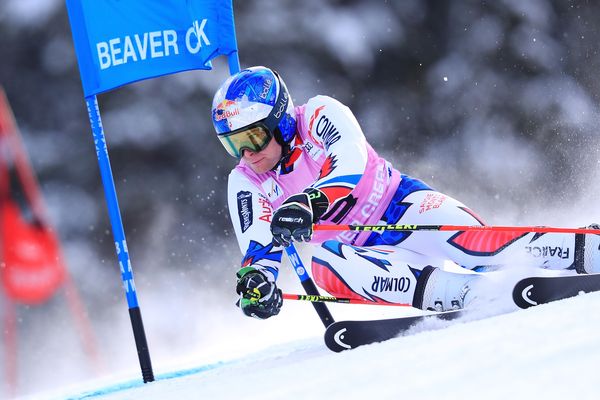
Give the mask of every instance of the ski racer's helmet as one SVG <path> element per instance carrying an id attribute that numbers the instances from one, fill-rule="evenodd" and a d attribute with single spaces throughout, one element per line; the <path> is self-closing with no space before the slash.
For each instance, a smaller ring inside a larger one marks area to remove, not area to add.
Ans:
<path id="1" fill-rule="evenodd" d="M 296 120 L 292 101 L 285 84 L 276 72 L 266 67 L 257 66 L 243 70 L 227 79 L 221 86 L 215 94 L 212 105 L 212 120 L 219 139 L 229 154 L 240 159 L 245 148 L 255 152 L 263 150 L 273 137 L 284 147 L 292 140 L 296 131 Z"/>

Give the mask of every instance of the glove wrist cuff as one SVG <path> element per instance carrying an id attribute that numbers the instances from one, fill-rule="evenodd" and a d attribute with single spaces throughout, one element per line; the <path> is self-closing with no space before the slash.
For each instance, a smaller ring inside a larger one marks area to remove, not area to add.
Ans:
<path id="1" fill-rule="evenodd" d="M 312 209 L 313 215 L 313 223 L 316 223 L 326 212 L 330 205 L 329 200 L 323 191 L 315 188 L 309 187 L 302 192 L 307 195 Z"/>
<path id="2" fill-rule="evenodd" d="M 238 279 L 240 279 L 249 274 L 250 273 L 257 272 L 255 273 L 260 273 L 260 271 L 255 268 L 251 266 L 247 266 L 242 268 L 236 273 Z"/>

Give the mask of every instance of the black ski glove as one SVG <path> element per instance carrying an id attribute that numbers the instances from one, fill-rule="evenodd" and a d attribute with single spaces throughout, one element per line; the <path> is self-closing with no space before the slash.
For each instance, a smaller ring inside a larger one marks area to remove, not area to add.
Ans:
<path id="1" fill-rule="evenodd" d="M 237 272 L 237 281 L 236 292 L 241 295 L 237 305 L 245 315 L 254 317 L 260 319 L 266 319 L 279 313 L 283 302 L 282 293 L 277 287 L 275 283 L 268 281 L 264 274 L 252 267 L 244 267 Z"/>
<path id="2" fill-rule="evenodd" d="M 329 206 L 329 201 L 323 192 L 317 189 L 309 188 L 303 192 L 289 197 L 283 203 L 274 213 L 271 224 L 271 232 L 273 236 L 274 245 L 288 247 L 294 241 L 310 241 L 313 231 L 312 225 L 323 215 Z"/>

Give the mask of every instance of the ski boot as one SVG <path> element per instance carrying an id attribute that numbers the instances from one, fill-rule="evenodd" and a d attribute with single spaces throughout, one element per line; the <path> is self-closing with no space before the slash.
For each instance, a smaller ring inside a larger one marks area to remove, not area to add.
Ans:
<path id="1" fill-rule="evenodd" d="M 575 268 L 577 273 L 582 274 L 600 273 L 600 235 L 596 234 L 575 234 Z M 600 229 L 600 224 L 594 223 L 586 227 L 590 229 Z"/>
<path id="2" fill-rule="evenodd" d="M 448 272 L 431 266 L 427 266 L 422 270 L 417 282 L 412 305 L 417 308 L 441 312 L 446 311 L 462 309 L 470 303 L 475 297 L 472 290 L 472 284 L 482 278 L 475 274 L 465 274 Z"/>

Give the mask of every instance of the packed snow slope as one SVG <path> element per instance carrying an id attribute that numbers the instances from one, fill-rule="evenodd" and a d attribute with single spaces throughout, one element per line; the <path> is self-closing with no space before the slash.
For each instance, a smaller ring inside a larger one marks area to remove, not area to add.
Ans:
<path id="1" fill-rule="evenodd" d="M 592 293 L 557 302 L 477 320 L 457 323 L 438 330 L 422 330 L 410 335 L 340 353 L 332 353 L 324 346 L 320 332 L 315 331 L 313 336 L 282 343 L 261 349 L 261 339 L 250 332 L 240 335 L 239 340 L 248 343 L 249 352 L 213 363 L 159 373 L 155 382 L 142 385 L 140 376 L 114 377 L 108 382 L 91 382 L 84 387 L 64 389 L 60 392 L 31 397 L 37 399 L 161 400 L 170 399 L 375 399 L 596 399 L 600 397 L 600 293 Z M 395 314 L 411 312 L 407 309 L 396 309 Z M 253 342 L 260 351 L 251 352 Z"/>

